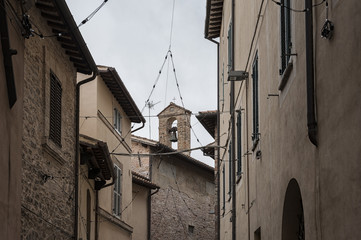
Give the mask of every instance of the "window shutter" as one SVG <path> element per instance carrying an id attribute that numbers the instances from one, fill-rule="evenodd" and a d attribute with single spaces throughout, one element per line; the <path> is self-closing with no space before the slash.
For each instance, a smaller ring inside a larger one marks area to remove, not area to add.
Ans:
<path id="1" fill-rule="evenodd" d="M 239 112 L 237 118 L 237 154 L 238 158 L 237 167 L 237 175 L 240 175 L 242 171 L 242 138 L 241 140 L 242 134 L 242 128 L 241 130 L 242 125 L 241 123 L 242 117 L 241 112 Z"/>
<path id="2" fill-rule="evenodd" d="M 51 74 L 50 89 L 50 127 L 49 138 L 55 143 L 59 146 L 61 146 L 61 110 L 62 94 L 62 90 L 60 82 L 56 79 L 55 75 Z"/>

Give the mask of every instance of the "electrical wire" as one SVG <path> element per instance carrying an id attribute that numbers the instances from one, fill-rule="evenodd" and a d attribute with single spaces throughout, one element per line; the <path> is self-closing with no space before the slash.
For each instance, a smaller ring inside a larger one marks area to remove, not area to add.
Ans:
<path id="1" fill-rule="evenodd" d="M 179 84 L 176 73 L 173 57 L 172 53 L 170 50 L 170 55 L 172 63 L 173 70 L 176 83 L 176 84 L 178 91 L 179 95 L 182 105 L 182 106 L 185 110 L 185 106 L 183 101 L 183 97 L 182 97 L 180 89 Z M 188 123 L 192 132 L 200 146 L 202 146 L 202 144 L 199 139 L 195 132 L 190 123 L 190 119 L 189 115 L 185 115 L 187 116 Z"/>
<path id="2" fill-rule="evenodd" d="M 199 147 L 188 149 L 171 152 L 161 153 L 134 153 L 136 154 L 128 153 L 110 153 L 111 155 L 120 156 L 132 156 L 130 157 L 137 156 L 143 157 L 152 156 L 163 156 L 174 155 L 186 152 L 191 152 L 191 151 L 204 149 L 210 147 L 208 146 L 203 146 Z M 224 147 L 218 146 L 213 146 L 211 147 L 218 148 L 222 148 Z"/>
<path id="3" fill-rule="evenodd" d="M 32 214 L 41 220 L 47 223 L 51 226 L 55 228 L 64 234 L 68 236 L 69 239 L 73 239 L 73 238 L 72 234 L 68 233 L 67 231 L 51 222 L 48 220 L 44 218 L 39 214 L 35 212 L 27 207 L 25 205 L 21 204 L 21 208 L 26 210 L 28 212 Z M 31 217 L 30 220 L 34 221 L 33 217 L 32 219 Z"/>
<path id="4" fill-rule="evenodd" d="M 304 9 L 294 9 L 285 5 L 281 2 L 276 1 L 274 0 L 270 0 L 273 2 L 278 5 L 291 11 L 300 13 L 309 11 L 310 10 L 306 8 Z M 313 5 L 312 6 L 312 7 L 316 7 L 322 5 L 325 1 L 326 3 L 326 0 L 322 0 L 322 1 Z"/>
<path id="5" fill-rule="evenodd" d="M 108 1 L 109 0 L 104 0 L 102 4 L 98 7 L 86 18 L 78 25 L 78 28 L 87 23 L 90 19 L 94 17 L 94 16 Z"/>

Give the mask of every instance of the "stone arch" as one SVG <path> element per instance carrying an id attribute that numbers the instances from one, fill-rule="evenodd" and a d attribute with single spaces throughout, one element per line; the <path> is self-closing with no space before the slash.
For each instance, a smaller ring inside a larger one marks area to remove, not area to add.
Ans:
<path id="1" fill-rule="evenodd" d="M 303 205 L 301 193 L 297 180 L 293 178 L 289 182 L 286 192 L 284 201 L 282 223 L 282 240 L 305 240 L 304 216 Z"/>

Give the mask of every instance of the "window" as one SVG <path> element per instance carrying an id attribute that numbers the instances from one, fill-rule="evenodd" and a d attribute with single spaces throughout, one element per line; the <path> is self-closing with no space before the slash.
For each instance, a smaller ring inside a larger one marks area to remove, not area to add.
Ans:
<path id="1" fill-rule="evenodd" d="M 120 113 L 115 107 L 114 110 L 114 120 L 113 118 L 114 127 L 120 134 L 122 133 L 121 128 L 121 120 L 122 118 Z"/>
<path id="2" fill-rule="evenodd" d="M 122 190 L 122 186 L 121 188 L 122 182 L 122 170 L 116 165 L 114 165 L 114 171 L 116 175 L 116 180 L 114 185 L 113 198 L 113 211 L 114 215 L 119 216 L 121 215 L 121 208 Z"/>
<path id="3" fill-rule="evenodd" d="M 49 133 L 49 137 L 53 142 L 59 146 L 61 146 L 61 111 L 62 93 L 62 89 L 61 85 L 59 81 L 54 74 L 51 73 L 50 76 L 50 122 Z"/>
<path id="4" fill-rule="evenodd" d="M 258 55 L 257 52 L 253 63 L 252 71 L 253 85 L 253 130 L 252 139 L 254 143 L 253 150 L 257 144 L 259 139 L 259 97 L 258 80 L 259 82 L 258 75 Z"/>
<path id="5" fill-rule="evenodd" d="M 237 176 L 240 176 L 242 171 L 242 138 L 241 140 L 242 134 L 242 122 L 241 124 L 242 117 L 241 112 L 238 112 L 237 119 L 237 160 L 238 158 L 237 165 Z"/>
<path id="6" fill-rule="evenodd" d="M 228 38 L 227 36 L 228 40 L 228 69 L 229 71 L 232 70 L 233 60 L 233 34 L 232 21 L 229 25 L 228 34 Z"/>
<path id="7" fill-rule="evenodd" d="M 261 227 L 259 227 L 254 233 L 254 240 L 261 240 Z"/>
<path id="8" fill-rule="evenodd" d="M 188 232 L 192 234 L 193 232 L 194 234 L 194 226 L 192 225 L 188 225 Z"/>
<path id="9" fill-rule="evenodd" d="M 225 167 L 223 164 L 222 173 L 223 187 L 222 191 L 223 189 L 222 193 L 223 191 L 223 206 L 222 204 L 223 215 L 225 212 Z"/>
<path id="10" fill-rule="evenodd" d="M 291 19 L 290 0 L 281 0 L 281 31 L 281 64 L 280 75 L 282 75 L 286 69 L 291 55 L 292 42 L 291 41 Z"/>
<path id="11" fill-rule="evenodd" d="M 232 141 L 230 141 L 229 146 L 228 152 L 229 154 L 228 162 L 229 166 L 229 187 L 228 185 L 229 189 L 228 194 L 229 194 L 229 198 L 231 198 L 232 194 L 232 178 L 233 174 L 232 161 Z"/>

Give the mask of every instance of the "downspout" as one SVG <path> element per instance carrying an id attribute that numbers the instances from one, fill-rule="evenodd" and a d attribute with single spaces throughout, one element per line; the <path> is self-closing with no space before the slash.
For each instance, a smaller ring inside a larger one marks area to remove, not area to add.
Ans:
<path id="1" fill-rule="evenodd" d="M 311 143 L 317 147 L 318 144 L 317 139 L 317 132 L 318 132 L 316 119 L 315 108 L 314 72 L 313 46 L 313 11 L 312 0 L 305 0 L 305 8 L 307 9 L 305 17 L 305 22 L 306 28 L 305 26 L 306 36 L 306 72 L 307 94 L 307 118 L 308 136 Z"/>
<path id="2" fill-rule="evenodd" d="M 91 81 L 95 79 L 98 73 L 97 68 L 96 68 L 94 69 L 93 70 L 93 74 L 91 77 L 81 81 L 76 85 L 76 97 L 75 118 L 75 128 L 76 144 L 75 159 L 74 163 L 75 167 L 75 190 L 74 188 L 75 194 L 75 210 L 74 235 L 75 239 L 79 238 L 78 237 L 78 222 L 79 202 L 78 204 L 79 198 L 79 167 L 79 122 L 80 90 L 80 86 Z"/>
<path id="3" fill-rule="evenodd" d="M 98 192 L 96 189 L 96 199 L 95 214 L 95 240 L 98 240 L 98 230 L 99 232 L 98 227 L 99 227 L 98 224 L 98 217 L 99 203 L 99 199 Z"/>
<path id="4" fill-rule="evenodd" d="M 156 194 L 159 190 L 159 188 L 157 188 L 155 192 L 151 193 L 151 188 L 149 191 L 148 201 L 147 218 L 147 222 L 148 226 L 147 231 L 147 239 L 150 240 L 151 240 L 151 199 L 152 195 Z"/>
<path id="5" fill-rule="evenodd" d="M 131 133 L 135 132 L 143 128 L 144 128 L 145 124 L 145 121 L 142 121 L 142 126 L 140 126 L 140 127 L 136 129 L 131 131 Z"/>
<path id="6" fill-rule="evenodd" d="M 235 157 L 235 145 L 236 147 L 235 140 L 235 115 L 234 117 L 235 109 L 235 82 L 231 80 L 231 112 L 232 126 L 231 130 L 232 142 L 231 152 L 232 162 L 232 196 L 232 240 L 236 240 L 236 177 L 235 170 L 236 166 Z M 231 49 L 232 59 L 231 70 L 235 69 L 234 65 L 235 59 L 235 4 L 235 0 L 232 0 L 232 14 L 231 18 L 232 24 L 232 44 Z"/>
<path id="7" fill-rule="evenodd" d="M 217 144 L 217 149 L 216 166 L 216 170 L 215 174 L 217 187 L 216 197 L 217 195 L 217 203 L 215 211 L 216 213 L 216 239 L 220 240 L 220 119 L 219 102 L 220 96 L 219 91 L 220 87 L 219 78 L 219 42 L 216 41 L 210 38 L 205 38 L 208 40 L 216 44 L 217 46 L 217 137 L 216 135 L 217 139 L 216 138 Z"/>
<path id="8" fill-rule="evenodd" d="M 246 81 L 246 110 L 247 108 L 246 115 L 246 137 L 247 141 L 246 142 L 247 146 L 246 147 L 247 151 L 246 155 L 247 171 L 247 193 L 246 192 L 247 198 L 247 217 L 248 235 L 248 240 L 252 239 L 251 238 L 250 229 L 250 211 L 249 213 L 250 207 L 250 193 L 249 174 L 250 176 L 249 169 L 249 155 L 248 151 L 249 147 L 248 142 L 249 144 L 249 137 L 248 132 L 249 134 L 248 121 L 249 120 L 248 113 L 248 83 L 249 83 L 247 79 Z"/>

